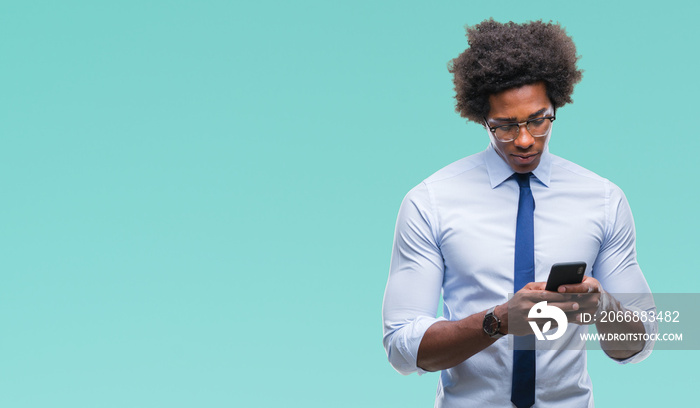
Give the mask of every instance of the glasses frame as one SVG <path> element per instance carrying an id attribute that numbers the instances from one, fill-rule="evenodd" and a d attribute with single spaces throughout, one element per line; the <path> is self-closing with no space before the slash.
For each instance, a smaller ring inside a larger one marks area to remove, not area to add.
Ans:
<path id="1" fill-rule="evenodd" d="M 534 135 L 529 129 L 529 123 L 543 119 L 551 120 L 550 121 L 551 124 L 557 118 L 555 113 L 550 116 L 546 116 L 525 120 L 527 121 L 519 122 L 508 123 L 496 126 L 490 126 L 487 119 L 485 117 L 483 118 L 487 128 L 490 130 L 496 140 L 500 141 L 504 143 L 508 143 L 516 140 L 520 133 L 520 126 L 525 125 L 527 131 L 531 136 L 536 138 L 541 137 L 545 137 L 550 133 L 551 129 L 551 125 L 545 134 L 541 135 Z M 503 140 L 497 137 L 495 133 L 498 128 L 509 126 L 513 126 L 514 125 L 518 125 L 517 136 L 511 139 Z"/>

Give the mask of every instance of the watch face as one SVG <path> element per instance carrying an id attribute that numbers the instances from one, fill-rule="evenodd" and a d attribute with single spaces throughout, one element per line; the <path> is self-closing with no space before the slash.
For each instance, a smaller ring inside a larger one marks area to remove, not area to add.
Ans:
<path id="1" fill-rule="evenodd" d="M 483 325 L 484 331 L 491 336 L 495 335 L 498 331 L 500 327 L 499 323 L 495 316 L 491 315 L 493 314 L 489 314 L 485 316 L 485 317 Z"/>

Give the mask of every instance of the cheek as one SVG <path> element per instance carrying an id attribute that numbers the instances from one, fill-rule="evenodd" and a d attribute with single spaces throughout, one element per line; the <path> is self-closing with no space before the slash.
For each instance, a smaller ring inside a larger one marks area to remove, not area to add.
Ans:
<path id="1" fill-rule="evenodd" d="M 509 154 L 509 145 L 511 144 L 500 143 L 502 142 L 496 142 L 494 145 L 497 152 L 505 159 Z"/>

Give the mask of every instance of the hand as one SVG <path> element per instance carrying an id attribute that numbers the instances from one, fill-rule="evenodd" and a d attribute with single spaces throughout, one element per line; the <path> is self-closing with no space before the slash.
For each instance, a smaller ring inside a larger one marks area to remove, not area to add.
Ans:
<path id="1" fill-rule="evenodd" d="M 501 320 L 501 332 L 505 334 L 511 334 L 519 336 L 532 334 L 532 329 L 528 322 L 534 320 L 527 317 L 530 311 L 535 304 L 543 301 L 547 301 L 549 305 L 556 306 L 566 313 L 570 321 L 574 321 L 580 312 L 578 312 L 580 299 L 575 299 L 573 294 L 565 293 L 558 293 L 545 290 L 546 282 L 531 282 L 520 290 L 506 303 L 497 307 L 495 313 Z M 557 323 L 553 322 L 551 328 L 555 328 Z"/>
<path id="2" fill-rule="evenodd" d="M 574 299 L 578 304 L 578 308 L 574 313 L 566 312 L 570 322 L 577 324 L 592 324 L 593 322 L 581 323 L 581 313 L 593 315 L 598 311 L 601 300 L 601 294 L 605 293 L 600 283 L 597 279 L 587 276 L 585 276 L 582 282 L 578 284 L 561 285 L 558 289 L 558 293 L 574 294 Z"/>

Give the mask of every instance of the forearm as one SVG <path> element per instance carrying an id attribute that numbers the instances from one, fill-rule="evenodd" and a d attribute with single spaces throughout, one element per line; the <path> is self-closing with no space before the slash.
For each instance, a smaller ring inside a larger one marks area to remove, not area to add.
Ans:
<path id="1" fill-rule="evenodd" d="M 616 319 L 607 319 L 603 320 L 599 314 L 596 320 L 596 330 L 608 339 L 611 335 L 618 340 L 601 340 L 600 343 L 602 348 L 608 356 L 615 359 L 622 360 L 629 358 L 643 350 L 645 342 L 640 335 L 646 332 L 644 325 L 641 321 L 630 321 L 628 322 Z M 601 297 L 602 305 L 601 309 L 609 313 L 630 313 L 623 306 L 608 293 L 603 293 Z"/>
<path id="2" fill-rule="evenodd" d="M 459 364 L 497 341 L 485 333 L 483 327 L 483 322 L 486 310 L 457 321 L 441 321 L 434 324 L 427 330 L 420 343 L 417 356 L 417 365 L 425 371 L 437 371 L 453 367 Z M 506 333 L 507 327 L 502 320 L 501 332 Z M 495 312 L 498 317 L 501 308 L 499 306 Z"/>

